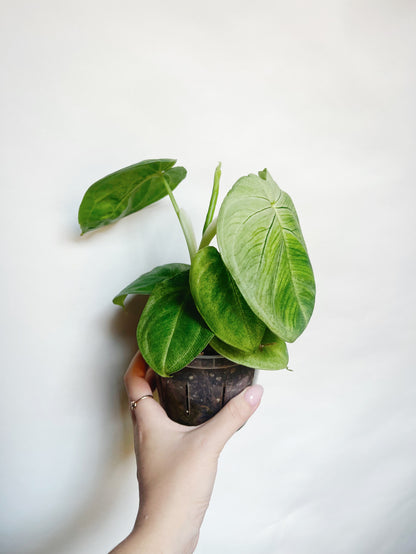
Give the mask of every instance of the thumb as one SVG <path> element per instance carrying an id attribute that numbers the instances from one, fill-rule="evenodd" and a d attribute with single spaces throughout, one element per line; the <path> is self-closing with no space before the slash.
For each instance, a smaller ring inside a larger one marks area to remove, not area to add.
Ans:
<path id="1" fill-rule="evenodd" d="M 256 384 L 248 387 L 231 400 L 212 418 L 203 424 L 205 432 L 221 450 L 225 444 L 234 433 L 243 426 L 250 417 L 256 410 L 260 403 L 264 389 L 261 385 Z"/>

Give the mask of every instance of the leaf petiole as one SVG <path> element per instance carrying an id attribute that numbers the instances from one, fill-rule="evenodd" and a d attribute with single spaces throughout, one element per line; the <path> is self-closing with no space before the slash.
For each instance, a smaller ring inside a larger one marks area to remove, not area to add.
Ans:
<path id="1" fill-rule="evenodd" d="M 191 261 L 195 255 L 197 250 L 196 240 L 192 224 L 184 210 L 180 209 L 178 205 L 171 189 L 165 177 L 163 177 L 163 181 L 171 201 L 180 223 L 182 230 L 184 234 L 188 249 Z"/>
<path id="2" fill-rule="evenodd" d="M 208 246 L 216 234 L 217 230 L 217 218 L 215 218 L 209 225 L 205 231 L 202 237 L 198 250 L 200 250 L 205 247 Z"/>

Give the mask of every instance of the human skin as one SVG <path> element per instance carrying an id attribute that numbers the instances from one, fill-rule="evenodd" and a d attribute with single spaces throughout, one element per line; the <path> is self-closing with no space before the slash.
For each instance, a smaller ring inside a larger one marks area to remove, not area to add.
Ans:
<path id="1" fill-rule="evenodd" d="M 211 496 L 216 474 L 219 455 L 228 440 L 249 418 L 259 405 L 263 391 L 261 385 L 254 385 L 247 388 L 225 405 L 223 409 L 207 422 L 195 427 L 181 425 L 170 420 L 161 406 L 153 398 L 146 398 L 138 402 L 132 414 L 140 503 L 137 517 L 133 530 L 110 554 L 189 554 L 194 552 L 198 541 L 200 528 Z M 148 368 L 141 354 L 137 353 L 130 364 L 124 378 L 128 399 L 135 400 L 147 394 L 152 394 L 153 371 Z"/>

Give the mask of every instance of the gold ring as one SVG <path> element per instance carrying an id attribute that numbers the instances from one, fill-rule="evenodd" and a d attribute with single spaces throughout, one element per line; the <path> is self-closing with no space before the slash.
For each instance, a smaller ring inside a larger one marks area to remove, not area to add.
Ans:
<path id="1" fill-rule="evenodd" d="M 138 399 L 130 402 L 130 409 L 133 410 L 135 409 L 139 401 L 146 398 L 153 398 L 153 395 L 151 394 L 146 394 L 148 395 L 144 395 Z"/>

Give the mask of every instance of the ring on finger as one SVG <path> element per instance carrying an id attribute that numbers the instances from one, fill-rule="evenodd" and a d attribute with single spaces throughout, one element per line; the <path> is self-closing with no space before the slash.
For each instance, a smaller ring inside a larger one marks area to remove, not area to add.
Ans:
<path id="1" fill-rule="evenodd" d="M 130 408 L 133 412 L 136 407 L 139 401 L 140 401 L 146 398 L 153 398 L 153 395 L 151 394 L 147 394 L 142 396 L 136 400 L 130 402 Z"/>

